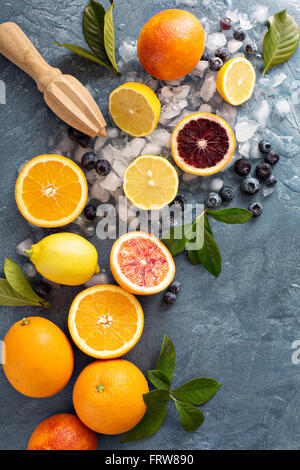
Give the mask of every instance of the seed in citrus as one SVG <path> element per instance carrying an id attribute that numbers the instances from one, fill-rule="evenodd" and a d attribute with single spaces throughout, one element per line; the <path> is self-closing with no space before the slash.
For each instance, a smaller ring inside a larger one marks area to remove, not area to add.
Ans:
<path id="1" fill-rule="evenodd" d="M 72 374 L 74 364 L 73 353 L 70 342 L 60 328 L 50 321 L 41 317 L 29 317 L 15 323 L 9 330 L 4 339 L 2 347 L 2 359 L 4 372 L 11 385 L 19 392 L 30 397 L 49 397 L 54 395 L 64 388 L 68 382 Z"/>
<path id="2" fill-rule="evenodd" d="M 110 258 L 110 265 L 112 273 L 117 282 L 126 290 L 135 294 L 150 295 L 160 292 L 169 286 L 173 279 L 175 274 L 175 264 L 172 255 L 164 244 L 154 235 L 139 231 L 140 232 L 130 232 L 123 235 L 115 242 L 112 248 Z"/>
<path id="3" fill-rule="evenodd" d="M 138 38 L 137 50 L 139 59 L 146 71 L 156 78 L 163 80 L 174 80 L 183 77 L 192 71 L 197 65 L 203 54 L 205 43 L 205 35 L 203 27 L 197 18 L 192 14 L 186 11 L 179 9 L 169 9 L 156 14 L 145 24 Z"/>
<path id="4" fill-rule="evenodd" d="M 144 319 L 143 311 L 141 305 L 134 296 L 118 286 L 110 285 L 99 285 L 85 290 L 77 295 L 72 304 L 70 310 L 68 323 L 71 336 L 75 343 L 82 351 L 91 356 L 100 359 L 116 358 L 122 356 L 135 346 L 139 339 L 143 331 Z"/>
<path id="5" fill-rule="evenodd" d="M 184 118 L 175 128 L 172 134 L 171 145 L 173 157 L 177 165 L 184 171 L 192 174 L 205 176 L 217 173 L 227 165 L 231 159 L 235 149 L 235 139 L 233 131 L 227 122 L 223 119 L 216 115 L 208 113 L 197 113 Z"/>
<path id="6" fill-rule="evenodd" d="M 135 365 L 128 361 L 120 359 L 111 359 L 113 360 L 95 361 L 88 365 L 81 373 L 77 379 L 73 392 L 73 402 L 75 410 L 82 422 L 91 429 L 99 433 L 112 435 L 122 433 L 127 431 L 134 427 L 142 418 L 145 414 L 146 408 L 143 398 L 143 394 L 148 393 L 149 389 L 147 382 L 143 374 Z"/>
<path id="7" fill-rule="evenodd" d="M 27 449 L 30 450 L 97 450 L 97 437 L 95 433 L 84 425 L 75 414 L 64 413 L 62 414 L 57 414 L 49 417 L 40 423 L 33 432 L 30 438 Z"/>
<path id="8" fill-rule="evenodd" d="M 132 203 L 136 207 L 143 210 L 159 210 L 173 201 L 177 193 L 179 184 L 177 171 L 171 163 L 165 158 L 158 156 L 145 155 L 137 158 L 127 167 L 124 176 L 123 186 L 124 192 L 127 197 Z"/>
<path id="9" fill-rule="evenodd" d="M 15 197 L 18 208 L 24 217 L 31 223 L 37 226 L 46 227 L 58 227 L 70 223 L 77 218 L 84 208 L 87 200 L 88 190 L 86 179 L 81 169 L 71 159 L 58 155 L 41 155 L 30 160 L 22 169 L 17 179 L 15 190 Z"/>
<path id="10" fill-rule="evenodd" d="M 137 137 L 145 136 L 151 134 L 156 127 L 159 119 L 161 108 L 160 102 L 152 89 L 144 84 L 133 82 L 134 83 L 129 82 L 120 86 L 111 93 L 109 99 L 109 110 L 114 121 L 119 128 L 130 135 Z"/>

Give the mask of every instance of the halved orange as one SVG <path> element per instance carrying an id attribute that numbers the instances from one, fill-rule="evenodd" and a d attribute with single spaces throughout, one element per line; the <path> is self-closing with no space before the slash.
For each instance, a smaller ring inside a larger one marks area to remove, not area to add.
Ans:
<path id="1" fill-rule="evenodd" d="M 157 293 L 167 288 L 174 278 L 175 272 L 175 266 L 173 258 L 167 247 L 154 235 L 139 231 L 141 232 L 130 232 L 123 235 L 115 242 L 112 248 L 110 258 L 110 265 L 112 273 L 117 282 L 125 289 L 130 292 L 136 294 L 149 295 Z"/>
<path id="2" fill-rule="evenodd" d="M 129 350 L 133 348 L 138 341 L 142 333 L 144 324 L 144 317 L 142 307 L 138 301 L 134 296 L 118 286 L 110 285 L 99 285 L 85 290 L 76 296 L 72 304 L 69 312 L 68 323 L 70 333 L 75 344 L 85 353 L 95 358 L 102 359 L 116 358 L 126 354 Z"/>
<path id="3" fill-rule="evenodd" d="M 57 227 L 65 225 L 76 219 L 83 210 L 87 200 L 88 194 L 88 188 L 85 176 L 81 169 L 71 159 L 58 155 L 41 155 L 30 160 L 22 169 L 17 179 L 15 189 L 15 197 L 18 208 L 24 217 L 31 223 L 37 226 L 46 227 Z"/>
<path id="4" fill-rule="evenodd" d="M 181 120 L 172 133 L 171 144 L 173 157 L 177 165 L 184 171 L 192 174 L 205 176 L 217 173 L 229 163 L 235 150 L 235 137 L 233 131 L 227 122 L 219 116 L 209 113 L 194 113 Z"/>

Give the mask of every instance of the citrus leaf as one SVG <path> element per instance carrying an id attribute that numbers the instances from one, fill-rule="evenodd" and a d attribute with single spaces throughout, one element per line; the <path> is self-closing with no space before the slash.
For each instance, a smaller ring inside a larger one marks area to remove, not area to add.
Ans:
<path id="1" fill-rule="evenodd" d="M 161 371 L 169 380 L 171 382 L 173 376 L 175 364 L 175 348 L 172 341 L 164 334 L 164 337 L 159 357 L 156 363 L 155 369 Z"/>
<path id="2" fill-rule="evenodd" d="M 164 390 L 155 390 L 148 393 L 143 396 L 147 408 L 146 412 L 144 416 L 138 424 L 133 428 L 121 436 L 121 443 L 137 441 L 151 436 L 157 432 L 163 424 L 166 414 L 168 400 L 171 398 L 168 392 Z"/>
<path id="3" fill-rule="evenodd" d="M 38 304 L 34 303 L 33 303 L 29 300 L 28 300 L 19 294 L 10 286 L 9 282 L 5 279 L 1 278 L 0 281 L 0 305 L 5 306 L 27 306 L 32 305 L 30 306 L 35 306 Z"/>
<path id="4" fill-rule="evenodd" d="M 87 6 L 84 11 L 83 18 L 83 31 L 85 39 L 90 48 L 93 52 L 96 57 L 106 64 L 110 65 L 110 61 L 105 49 L 104 42 L 104 22 L 105 10 L 103 6 L 99 3 L 93 0 L 91 0 Z"/>
<path id="5" fill-rule="evenodd" d="M 196 235 L 193 231 L 193 223 L 189 223 L 173 227 L 170 231 L 166 232 L 162 237 L 162 241 L 167 247 L 173 256 L 182 252 L 185 248 L 188 241 L 192 239 Z"/>
<path id="6" fill-rule="evenodd" d="M 105 63 L 96 57 L 93 53 L 86 49 L 80 46 L 68 44 L 67 43 L 61 44 L 56 42 L 55 44 L 59 47 L 63 47 L 66 48 L 76 54 L 89 60 L 99 64 L 106 67 L 111 70 L 112 70 L 112 66 Z"/>
<path id="7" fill-rule="evenodd" d="M 176 389 L 171 391 L 171 394 L 177 399 L 189 404 L 194 405 L 200 405 L 205 403 L 211 399 L 215 395 L 219 388 L 220 388 L 221 384 L 212 378 L 200 377 L 191 380 L 182 385 Z"/>
<path id="8" fill-rule="evenodd" d="M 286 61 L 292 56 L 298 46 L 300 35 L 298 27 L 293 17 L 288 14 L 287 13 L 285 8 L 284 10 L 269 17 L 268 20 L 270 26 L 269 29 L 265 35 L 263 45 L 264 70 L 262 75 L 264 76 L 267 71 L 273 67 Z"/>
<path id="9" fill-rule="evenodd" d="M 209 210 L 207 213 L 216 220 L 224 223 L 231 224 L 242 224 L 248 221 L 253 217 L 253 213 L 250 211 L 246 209 L 240 208 L 226 208 L 228 209 L 214 210 L 215 211 Z"/>
<path id="10" fill-rule="evenodd" d="M 45 307 L 49 307 L 50 304 L 39 296 L 33 289 L 28 279 L 25 275 L 20 267 L 16 263 L 9 259 L 5 258 L 4 268 L 4 272 L 7 280 L 13 290 L 17 292 L 20 296 L 30 302 L 31 305 L 33 305 Z"/>
<path id="11" fill-rule="evenodd" d="M 204 419 L 204 415 L 199 409 L 192 405 L 173 399 L 178 413 L 181 424 L 184 430 L 190 432 L 195 431 L 203 423 Z"/>
<path id="12" fill-rule="evenodd" d="M 222 263 L 221 254 L 218 246 L 216 241 L 213 236 L 205 228 L 204 233 L 204 244 L 203 248 L 197 251 L 197 254 L 200 262 L 205 268 L 209 272 L 216 277 L 218 277 L 221 271 Z"/>
<path id="13" fill-rule="evenodd" d="M 151 383 L 158 389 L 168 390 L 170 386 L 170 381 L 166 375 L 160 370 L 152 370 L 148 371 L 148 377 Z"/>
<path id="14" fill-rule="evenodd" d="M 109 59 L 117 74 L 120 74 L 116 63 L 115 54 L 115 33 L 113 20 L 114 0 L 110 0 L 111 5 L 106 12 L 104 18 L 104 46 Z"/>

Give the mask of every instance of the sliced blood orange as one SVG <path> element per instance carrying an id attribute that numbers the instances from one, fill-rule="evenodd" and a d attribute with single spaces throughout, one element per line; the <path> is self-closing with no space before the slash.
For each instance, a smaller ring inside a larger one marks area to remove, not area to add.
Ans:
<path id="1" fill-rule="evenodd" d="M 227 122 L 223 119 L 216 115 L 208 113 L 197 113 L 184 118 L 176 127 L 173 132 L 171 140 L 171 145 L 173 157 L 177 165 L 185 172 L 197 175 L 210 175 L 218 172 L 228 164 L 235 150 L 235 139 L 233 131 Z"/>
<path id="2" fill-rule="evenodd" d="M 163 290 L 171 283 L 175 274 L 175 265 L 172 255 L 163 243 L 153 235 L 143 232 L 129 232 L 118 239 L 113 245 L 110 257 L 110 262 L 111 270 L 116 280 L 123 288 L 132 293 L 146 295 L 154 294 Z"/>
<path id="3" fill-rule="evenodd" d="M 138 301 L 134 296 L 118 286 L 110 285 L 99 285 L 85 290 L 78 294 L 75 298 L 70 308 L 68 322 L 70 333 L 75 344 L 85 353 L 93 357 L 100 359 L 107 359 L 119 357 L 128 352 L 137 342 L 142 334 L 144 322 L 144 317 L 142 307 Z"/>

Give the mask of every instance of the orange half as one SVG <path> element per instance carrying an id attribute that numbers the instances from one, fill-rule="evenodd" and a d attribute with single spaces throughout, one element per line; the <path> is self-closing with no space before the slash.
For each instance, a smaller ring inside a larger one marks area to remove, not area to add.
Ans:
<path id="1" fill-rule="evenodd" d="M 157 293 L 163 290 L 169 286 L 173 279 L 175 274 L 175 266 L 173 258 L 166 246 L 155 236 L 144 232 L 129 232 L 120 237 L 114 244 L 111 251 L 110 260 L 110 265 L 112 273 L 116 280 L 124 289 L 135 294 L 149 295 Z"/>
<path id="2" fill-rule="evenodd" d="M 118 286 L 110 285 L 99 285 L 85 290 L 76 296 L 70 308 L 68 322 L 70 333 L 74 342 L 84 353 L 95 358 L 102 359 L 108 359 L 120 357 L 133 348 L 138 341 L 142 333 L 144 324 L 144 317 L 142 307 L 138 301 L 134 296 Z"/>
<path id="3" fill-rule="evenodd" d="M 58 155 L 41 155 L 30 160 L 22 169 L 17 179 L 15 190 L 15 197 L 18 208 L 24 217 L 31 223 L 37 226 L 46 227 L 56 227 L 63 226 L 71 222 L 77 218 L 84 208 L 88 197 L 88 188 L 85 176 L 81 169 L 71 159 Z"/>

